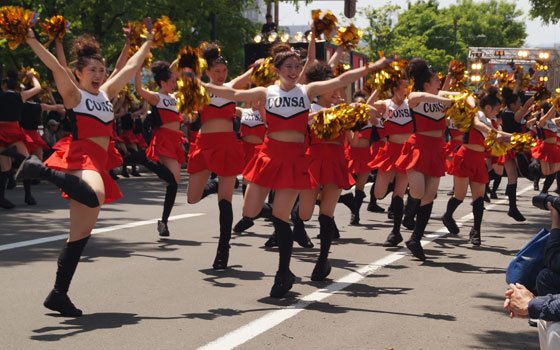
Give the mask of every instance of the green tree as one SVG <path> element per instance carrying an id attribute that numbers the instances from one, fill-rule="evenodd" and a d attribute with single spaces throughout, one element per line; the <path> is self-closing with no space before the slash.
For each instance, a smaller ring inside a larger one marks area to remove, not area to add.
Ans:
<path id="1" fill-rule="evenodd" d="M 256 25 L 243 17 L 241 11 L 252 4 L 252 0 L 160 0 L 156 1 L 142 0 L 86 0 L 70 2 L 62 0 L 25 0 L 13 4 L 37 11 L 43 19 L 56 15 L 62 15 L 73 23 L 64 41 L 67 50 L 73 38 L 84 33 L 92 34 L 100 43 L 109 67 L 115 62 L 124 43 L 121 26 L 128 21 L 139 20 L 149 15 L 154 21 L 162 15 L 168 15 L 182 37 L 178 43 L 166 45 L 164 49 L 153 49 L 154 60 L 173 60 L 182 46 L 186 44 L 196 46 L 203 41 L 210 41 L 211 25 L 209 18 L 211 13 L 215 13 L 217 26 L 216 31 L 216 41 L 223 47 L 223 54 L 230 62 L 229 70 L 232 76 L 240 73 L 244 66 L 244 59 L 243 45 L 250 40 L 256 30 Z M 0 58 L 3 70 L 10 68 L 18 68 L 22 66 L 34 66 L 43 73 L 47 71 L 25 44 L 14 51 L 8 50 L 6 43 L 1 43 Z"/>
<path id="2" fill-rule="evenodd" d="M 466 60 L 469 46 L 521 47 L 526 37 L 525 25 L 520 18 L 523 13 L 517 9 L 515 4 L 502 0 L 489 0 L 482 2 L 476 2 L 472 0 L 461 0 L 447 8 L 440 8 L 438 1 L 434 0 L 419 0 L 414 3 L 409 2 L 407 8 L 399 14 L 397 23 L 391 27 L 383 13 L 391 6 L 387 5 L 376 12 L 369 10 L 370 26 L 365 29 L 364 39 L 368 45 L 370 57 L 375 58 L 372 54 L 373 49 L 399 53 L 404 58 L 423 57 L 438 70 L 445 71 L 450 60 L 455 57 L 460 60 Z"/>
<path id="3" fill-rule="evenodd" d="M 378 52 L 393 46 L 393 19 L 401 7 L 397 5 L 391 5 L 389 3 L 380 8 L 369 7 L 359 12 L 358 14 L 367 18 L 369 25 L 362 38 L 367 44 L 366 50 L 361 50 L 370 57 L 374 59 L 380 58 Z"/>
<path id="4" fill-rule="evenodd" d="M 530 15 L 534 18 L 540 17 L 544 23 L 551 24 L 555 24 L 559 22 L 560 16 L 560 1 L 556 0 L 530 0 L 532 7 L 530 11 Z"/>

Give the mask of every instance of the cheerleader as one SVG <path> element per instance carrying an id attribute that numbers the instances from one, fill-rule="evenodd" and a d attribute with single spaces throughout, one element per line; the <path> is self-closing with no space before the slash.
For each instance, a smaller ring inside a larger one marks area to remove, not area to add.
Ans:
<path id="1" fill-rule="evenodd" d="M 372 168 L 378 170 L 375 186 L 375 194 L 376 198 L 381 199 L 387 195 L 390 183 L 394 181 L 394 188 L 390 207 L 392 208 L 394 224 L 392 230 L 383 244 L 386 247 L 396 247 L 403 239 L 400 233 L 400 227 L 402 222 L 404 206 L 403 198 L 408 184 L 407 173 L 396 167 L 395 163 L 400 156 L 404 145 L 411 135 L 413 131 L 413 121 L 408 102 L 407 97 L 409 93 L 409 86 L 410 82 L 406 76 L 400 76 L 391 87 L 391 99 L 381 101 L 377 102 L 373 105 L 381 116 L 388 139 L 383 148 L 381 148 L 374 159 L 370 164 Z"/>
<path id="2" fill-rule="evenodd" d="M 354 132 L 350 132 L 350 139 L 346 149 L 348 162 L 349 172 L 355 176 L 355 193 L 353 197 L 353 202 L 351 206 L 351 216 L 350 225 L 359 225 L 360 217 L 359 212 L 364 199 L 366 196 L 364 190 L 370 175 L 372 168 L 369 164 L 374 158 L 370 145 L 370 141 L 373 128 L 372 123 L 368 122 L 360 131 Z M 366 93 L 359 91 L 353 95 L 353 103 L 366 104 Z M 370 193 L 370 204 L 376 205 L 374 196 Z M 369 211 L 383 212 L 384 210 L 379 207 L 380 211 L 375 209 Z"/>
<path id="3" fill-rule="evenodd" d="M 489 182 L 493 181 L 491 189 L 488 183 L 487 190 L 491 199 L 497 199 L 497 190 L 501 182 L 503 174 L 505 157 L 496 157 L 490 155 L 490 161 Z M 498 131 L 502 131 L 502 122 L 500 113 L 491 119 L 492 127 Z"/>
<path id="4" fill-rule="evenodd" d="M 516 91 L 520 83 L 519 80 L 515 90 L 505 87 L 502 88 L 502 95 L 505 101 L 505 108 L 501 113 L 503 131 L 510 133 L 519 133 L 523 132 L 521 121 L 529 111 L 534 99 L 531 97 L 523 106 L 520 95 Z M 516 204 L 517 196 L 517 177 L 518 179 L 517 168 L 516 155 L 514 150 L 510 150 L 504 157 L 503 160 L 508 179 L 508 184 L 506 188 L 506 194 L 509 200 L 509 206 L 508 215 L 517 221 L 521 222 L 527 220 L 519 211 Z"/>
<path id="5" fill-rule="evenodd" d="M 442 135 L 446 127 L 445 108 L 452 104 L 452 100 L 439 95 L 438 91 L 441 83 L 437 73 L 430 68 L 424 59 L 420 58 L 412 59 L 407 67 L 408 75 L 414 82 L 413 92 L 410 93 L 408 102 L 411 109 L 414 125 L 414 132 L 404 145 L 401 154 L 394 165 L 402 171 L 406 171 L 410 189 L 406 212 L 417 214 L 417 220 L 412 234 L 406 245 L 415 257 L 421 260 L 425 260 L 425 256 L 420 242 L 432 212 L 433 202 L 439 185 L 440 177 L 445 175 L 445 145 Z"/>
<path id="6" fill-rule="evenodd" d="M 31 71 L 26 74 L 28 78 L 32 83 L 33 87 L 20 93 L 16 92 L 19 86 L 17 73 L 14 71 L 8 71 L 7 77 L 3 82 L 4 91 L 0 91 L 0 108 L 2 108 L 2 113 L 0 113 L 0 154 L 5 154 L 0 156 L 0 207 L 7 209 L 11 209 L 16 206 L 5 198 L 5 191 L 12 164 L 10 157 L 13 157 L 16 161 L 16 167 L 29 154 L 26 146 L 26 142 L 34 142 L 31 138 L 27 136 L 19 124 L 26 101 L 41 91 L 41 87 L 39 82 Z M 31 197 L 26 196 L 26 203 L 30 204 L 34 204 Z M 27 196 L 30 186 L 30 182 L 25 181 L 25 184 Z"/>
<path id="7" fill-rule="evenodd" d="M 138 152 L 142 149 L 147 147 L 142 135 L 143 130 L 142 125 L 142 120 L 147 114 L 147 102 L 138 108 L 137 104 L 131 103 L 129 101 L 129 110 L 121 119 L 121 124 L 122 132 L 121 136 L 124 142 L 125 147 L 132 152 Z M 130 163 L 131 167 L 130 175 L 137 177 L 142 176 L 138 173 L 135 162 L 126 162 L 122 164 L 123 170 L 123 174 L 128 173 L 127 168 L 128 163 Z M 137 108 L 131 114 L 130 108 Z"/>
<path id="8" fill-rule="evenodd" d="M 263 117 L 265 114 L 264 107 L 260 101 L 250 103 L 250 108 L 242 109 L 240 123 L 240 134 L 243 145 L 244 155 L 243 170 L 243 174 L 251 170 L 246 167 L 258 153 L 263 143 L 266 130 L 265 120 Z M 233 231 L 237 233 L 241 233 L 254 225 L 254 218 L 244 217 L 234 226 Z M 272 206 L 268 203 L 264 203 L 263 208 L 257 217 L 264 217 L 269 218 L 272 214 Z M 242 193 L 244 197 L 248 181 L 244 176 L 242 187 Z M 270 246 L 274 242 L 270 241 L 266 246 Z"/>
<path id="9" fill-rule="evenodd" d="M 353 82 L 365 74 L 374 70 L 381 69 L 387 64 L 387 60 L 383 59 L 375 63 L 349 71 L 331 80 L 301 85 L 297 84 L 302 68 L 300 56 L 294 49 L 276 55 L 272 60 L 279 77 L 279 84 L 272 85 L 267 88 L 259 87 L 248 90 L 238 90 L 206 83 L 207 89 L 214 94 L 230 100 L 247 101 L 261 101 L 265 106 L 268 127 L 266 138 L 258 155 L 253 159 L 250 172 L 245 175 L 249 183 L 247 187 L 243 211 L 244 216 L 255 217 L 261 209 L 270 190 L 275 189 L 272 220 L 278 238 L 279 252 L 279 266 L 270 295 L 277 298 L 283 297 L 291 288 L 295 278 L 289 267 L 293 244 L 292 231 L 288 222 L 291 210 L 301 190 L 311 189 L 312 185 L 308 171 L 308 164 L 305 155 L 306 148 L 305 143 L 310 105 L 313 98 Z"/>
<path id="10" fill-rule="evenodd" d="M 478 246 L 482 243 L 480 233 L 484 207 L 484 202 L 485 185 L 488 181 L 488 176 L 485 157 L 485 137 L 493 130 L 491 120 L 500 111 L 501 101 L 499 97 L 499 91 L 496 87 L 492 86 L 480 94 L 479 99 L 480 110 L 473 120 L 473 128 L 464 135 L 464 142 L 452 159 L 448 173 L 453 175 L 454 185 L 454 195 L 448 201 L 446 211 L 442 218 L 443 223 L 450 233 L 455 235 L 459 234 L 459 229 L 453 217 L 453 213 L 463 201 L 466 195 L 468 187 L 470 187 L 472 196 L 472 208 L 474 223 L 469 235 L 469 239 L 473 246 Z M 498 132 L 499 139 L 511 135 L 502 132 Z"/>
<path id="11" fill-rule="evenodd" d="M 73 125 L 71 140 L 59 143 L 57 150 L 44 164 L 37 158 L 32 156 L 24 161 L 18 171 L 19 178 L 26 179 L 40 178 L 52 182 L 62 190 L 65 196 L 70 198 L 70 228 L 69 237 L 59 257 L 55 285 L 45 301 L 44 306 L 65 316 L 82 316 L 82 311 L 75 307 L 67 295 L 68 289 L 81 255 L 97 219 L 102 203 L 112 202 L 122 197 L 117 185 L 106 171 L 121 160 L 110 141 L 114 116 L 111 101 L 134 75 L 144 61 L 152 43 L 152 34 L 148 33 L 148 39 L 139 50 L 118 73 L 106 81 L 106 67 L 98 44 L 93 38 L 84 35 L 74 40 L 73 51 L 76 57 L 74 73 L 79 85 L 75 84 L 66 70 L 59 62 L 35 37 L 34 33 L 30 28 L 26 41 L 41 60 L 51 71 Z"/>
<path id="12" fill-rule="evenodd" d="M 35 155 L 38 159 L 43 160 L 43 150 L 48 150 L 50 148 L 38 133 L 38 127 L 42 122 L 42 111 L 64 111 L 64 105 L 52 105 L 41 103 L 26 101 L 22 110 L 22 117 L 19 123 L 25 134 L 33 141 L 26 141 L 25 143 L 29 154 Z M 23 180 L 25 196 L 24 201 L 29 205 L 35 205 L 37 204 L 31 193 L 31 180 Z"/>
<path id="13" fill-rule="evenodd" d="M 137 93 L 148 103 L 152 106 L 152 112 L 150 118 L 153 127 L 152 138 L 149 146 L 146 151 L 147 159 L 141 162 L 167 183 L 162 218 L 158 222 L 157 231 L 162 238 L 170 235 L 168 227 L 168 219 L 175 202 L 180 175 L 181 165 L 187 161 L 183 147 L 185 142 L 184 133 L 179 129 L 183 119 L 176 107 L 177 102 L 173 94 L 177 85 L 175 74 L 171 71 L 169 63 L 162 61 L 157 61 L 152 64 L 151 69 L 155 81 L 159 88 L 158 93 L 143 89 L 140 78 L 140 71 L 136 72 L 135 85 Z"/>
<path id="14" fill-rule="evenodd" d="M 527 121 L 527 125 L 537 122 L 537 138 L 538 136 L 537 146 L 531 149 L 532 156 L 540 162 L 540 169 L 545 178 L 541 193 L 547 193 L 555 178 L 560 166 L 560 159 L 559 150 L 556 144 L 558 127 L 553 119 L 556 115 L 556 109 L 547 102 L 540 104 L 539 109 L 542 111 L 537 113 L 534 119 Z"/>
<path id="15" fill-rule="evenodd" d="M 233 212 L 231 203 L 237 175 L 243 172 L 243 145 L 236 137 L 234 129 L 234 121 L 236 117 L 236 106 L 233 100 L 211 94 L 213 90 L 209 88 L 211 103 L 199 111 L 201 123 L 200 131 L 189 153 L 187 171 L 190 175 L 187 191 L 187 197 L 188 203 L 193 204 L 198 202 L 208 194 L 212 192 L 210 187 L 206 185 L 211 173 L 217 174 L 218 178 L 217 189 L 218 197 L 220 233 L 216 256 L 213 263 L 213 269 L 226 269 L 228 264 L 231 234 L 233 221 Z M 228 62 L 221 54 L 221 50 L 216 44 L 208 44 L 202 47 L 202 53 L 208 64 L 208 68 L 204 71 L 210 80 L 209 86 L 216 87 L 224 85 L 228 72 Z M 224 86 L 239 88 L 245 85 L 249 81 L 250 70 Z"/>
<path id="16" fill-rule="evenodd" d="M 309 165 L 309 173 L 311 177 L 311 189 L 301 191 L 299 203 L 299 217 L 305 221 L 309 220 L 313 213 L 315 203 L 319 195 L 321 199 L 319 212 L 320 236 L 320 254 L 311 275 L 311 281 L 322 281 L 330 274 L 331 266 L 328 260 L 329 251 L 335 231 L 334 226 L 334 211 L 342 190 L 349 188 L 356 183 L 348 171 L 348 163 L 345 156 L 344 145 L 347 136 L 343 133 L 336 139 L 331 141 L 318 138 L 315 134 L 313 129 L 310 129 L 310 144 L 306 152 Z M 339 90 L 335 89 L 317 96 L 316 102 L 311 104 L 311 113 L 309 117 L 310 125 L 315 115 L 324 108 L 328 108 L 340 102 Z M 315 62 L 306 72 L 306 81 L 310 83 L 329 80 L 334 77 L 330 66 L 324 62 Z M 296 235 L 295 222 L 294 224 L 294 239 Z"/>

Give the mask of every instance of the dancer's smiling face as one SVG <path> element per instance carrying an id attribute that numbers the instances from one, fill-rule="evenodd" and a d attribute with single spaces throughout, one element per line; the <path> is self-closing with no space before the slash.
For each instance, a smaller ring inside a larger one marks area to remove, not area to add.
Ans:
<path id="1" fill-rule="evenodd" d="M 298 56 L 293 56 L 285 59 L 282 63 L 279 68 L 276 68 L 277 73 L 283 86 L 287 87 L 291 87 L 295 86 L 298 80 L 300 75 L 303 68 L 301 60 Z"/>
<path id="2" fill-rule="evenodd" d="M 101 86 L 106 79 L 106 68 L 104 63 L 99 60 L 95 59 L 89 59 L 87 65 L 80 70 L 76 70 L 75 73 L 79 80 L 80 87 L 85 90 L 91 93 L 97 94 Z"/>

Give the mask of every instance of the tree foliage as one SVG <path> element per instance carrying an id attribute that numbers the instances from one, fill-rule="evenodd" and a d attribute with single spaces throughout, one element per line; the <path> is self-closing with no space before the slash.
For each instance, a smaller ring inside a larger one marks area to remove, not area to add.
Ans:
<path id="1" fill-rule="evenodd" d="M 469 46 L 508 47 L 518 47 L 523 45 L 526 37 L 525 25 L 520 18 L 523 13 L 516 9 L 516 4 L 501 0 L 489 0 L 482 2 L 476 2 L 472 0 L 461 0 L 447 8 L 441 8 L 436 0 L 419 0 L 414 3 L 408 3 L 408 7 L 398 14 L 398 21 L 394 26 L 391 19 L 398 10 L 395 6 L 387 5 L 379 9 L 368 8 L 362 13 L 368 18 L 370 25 L 365 31 L 364 39 L 368 46 L 366 52 L 371 58 L 377 58 L 376 52 L 383 49 L 386 53 L 397 52 L 404 58 L 423 57 L 436 68 L 443 71 L 454 57 L 460 60 L 466 60 Z"/>
<path id="2" fill-rule="evenodd" d="M 102 51 L 110 67 L 115 62 L 124 44 L 124 40 L 121 28 L 126 21 L 139 20 L 150 15 L 153 21 L 162 15 L 167 15 L 180 33 L 181 40 L 177 43 L 167 45 L 163 50 L 152 49 L 155 61 L 160 59 L 171 61 L 175 58 L 180 48 L 186 44 L 196 47 L 199 43 L 211 40 L 211 29 L 210 14 L 214 13 L 216 17 L 216 40 L 223 49 L 222 53 L 230 63 L 230 72 L 232 76 L 240 73 L 244 65 L 243 45 L 250 41 L 258 27 L 242 16 L 242 11 L 252 4 L 252 0 L 160 0 L 156 1 L 144 0 L 83 0 L 79 1 L 51 0 L 25 0 L 15 3 L 6 3 L 28 8 L 38 12 L 43 19 L 56 15 L 62 15 L 73 23 L 64 39 L 67 54 L 73 38 L 85 32 L 93 36 L 101 43 Z M 2 46 L 0 54 L 3 69 L 30 66 L 45 72 L 47 71 L 28 47 L 23 46 L 13 51 L 9 50 L 5 42 Z"/>
<path id="3" fill-rule="evenodd" d="M 551 24 L 556 24 L 560 19 L 560 1 L 556 0 L 530 0 L 532 7 L 530 11 L 531 16 L 534 18 L 540 17 L 544 23 Z"/>

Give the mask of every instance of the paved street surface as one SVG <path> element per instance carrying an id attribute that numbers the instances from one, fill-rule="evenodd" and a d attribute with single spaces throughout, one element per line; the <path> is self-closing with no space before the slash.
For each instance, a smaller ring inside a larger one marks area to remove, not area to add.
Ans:
<path id="1" fill-rule="evenodd" d="M 507 180 L 503 179 L 498 199 L 486 207 L 482 231 L 483 245 L 475 250 L 467 241 L 471 223 L 469 197 L 457 210 L 455 218 L 466 218 L 459 237 L 447 236 L 440 219 L 448 199 L 451 177 L 443 178 L 428 229 L 425 263 L 412 258 L 406 249 L 386 249 L 381 245 L 392 226 L 386 215 L 366 212 L 367 203 L 361 209 L 362 226 L 349 226 L 350 212 L 340 204 L 335 217 L 343 237 L 331 247 L 332 274 L 327 282 L 311 282 L 310 277 L 319 249 L 317 216 L 308 223 L 308 232 L 317 246 L 313 249 L 294 248 L 291 269 L 298 278 L 288 298 L 279 300 L 268 297 L 278 262 L 277 249 L 266 250 L 263 245 L 272 230 L 271 222 L 260 220 L 246 233 L 233 236 L 228 271 L 212 271 L 218 235 L 218 208 L 215 194 L 194 205 L 187 205 L 183 179 L 169 226 L 171 233 L 170 239 L 159 240 L 155 223 L 161 215 L 165 186 L 153 176 L 143 173 L 143 177 L 118 180 L 125 198 L 103 208 L 93 236 L 85 250 L 69 292 L 71 299 L 85 314 L 79 318 L 60 317 L 41 306 L 54 282 L 57 258 L 68 226 L 68 203 L 54 186 L 45 183 L 32 187 L 39 205 L 30 208 L 24 204 L 21 185 L 6 194 L 18 206 L 13 211 L 0 210 L 0 270 L 1 290 L 0 349 L 196 349 L 202 347 L 220 349 L 235 347 L 245 349 L 538 349 L 537 330 L 521 319 L 510 320 L 502 308 L 505 285 L 505 269 L 513 256 L 541 227 L 550 227 L 549 213 L 532 207 L 531 198 L 535 193 L 527 180 L 520 180 L 518 204 L 527 221 L 519 224 L 508 217 L 504 192 Z M 241 217 L 242 196 L 239 188 L 234 197 L 234 222 Z M 386 209 L 389 201 L 385 199 L 379 203 Z M 411 231 L 402 230 L 406 240 Z"/>

